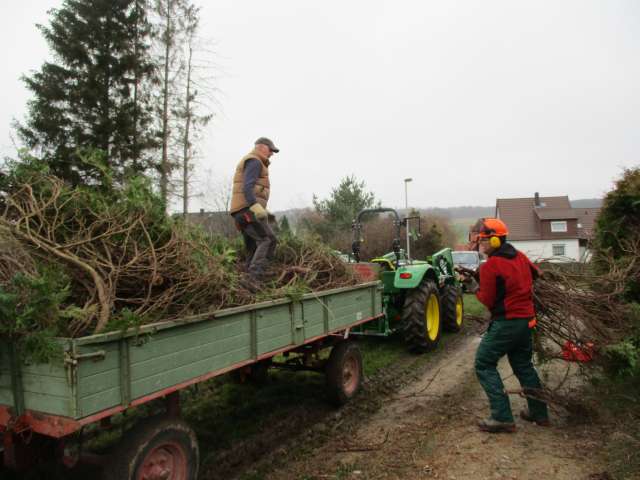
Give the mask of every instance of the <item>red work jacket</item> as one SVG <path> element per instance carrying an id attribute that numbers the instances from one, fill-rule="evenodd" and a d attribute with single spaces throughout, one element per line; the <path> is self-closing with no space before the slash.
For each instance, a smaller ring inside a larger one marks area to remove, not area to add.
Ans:
<path id="1" fill-rule="evenodd" d="M 491 254 L 489 258 L 480 268 L 480 288 L 476 294 L 478 299 L 490 310 L 492 320 L 517 319 L 532 319 L 535 315 L 533 300 L 533 279 L 540 275 L 540 270 L 534 265 L 529 260 L 523 253 L 517 250 L 510 243 L 504 243 L 498 250 Z"/>

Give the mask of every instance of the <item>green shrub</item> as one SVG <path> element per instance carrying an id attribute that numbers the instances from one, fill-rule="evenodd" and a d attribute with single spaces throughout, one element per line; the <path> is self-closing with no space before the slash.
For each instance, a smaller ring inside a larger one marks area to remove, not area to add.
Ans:
<path id="1" fill-rule="evenodd" d="M 640 237 L 640 167 L 625 169 L 622 178 L 617 181 L 614 189 L 606 195 L 602 209 L 596 222 L 594 245 L 594 265 L 602 271 L 608 270 L 611 266 L 607 259 L 612 258 L 617 264 L 617 268 L 625 268 L 635 259 L 636 253 L 632 246 Z M 631 301 L 640 302 L 640 278 L 636 275 L 632 275 L 627 286 L 627 298 Z"/>
<path id="2" fill-rule="evenodd" d="M 60 346 L 54 339 L 59 329 L 59 322 L 66 322 L 73 319 L 79 315 L 79 309 L 74 306 L 65 306 L 70 291 L 69 282 L 65 275 L 56 268 L 42 268 L 35 276 L 22 273 L 16 274 L 7 285 L 0 285 L 0 337 L 12 342 L 26 361 L 43 362 L 54 356 L 61 354 Z"/>
<path id="3" fill-rule="evenodd" d="M 631 304 L 630 324 L 631 326 L 627 336 L 622 340 L 605 348 L 603 353 L 605 370 L 609 377 L 621 379 L 628 378 L 640 379 L 640 304 Z"/>

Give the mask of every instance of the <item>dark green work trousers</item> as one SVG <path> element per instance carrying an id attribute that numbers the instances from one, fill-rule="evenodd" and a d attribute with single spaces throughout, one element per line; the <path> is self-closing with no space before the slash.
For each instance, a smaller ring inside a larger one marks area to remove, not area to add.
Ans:
<path id="1" fill-rule="evenodd" d="M 506 320 L 493 321 L 484 335 L 476 353 L 475 368 L 478 379 L 489 399 L 492 418 L 497 421 L 510 423 L 514 422 L 508 395 L 504 393 L 504 386 L 497 369 L 497 363 L 506 354 L 513 372 L 518 379 L 523 389 L 540 389 L 541 385 L 539 377 L 532 363 L 532 331 L 528 326 L 528 319 L 511 319 Z M 549 418 L 546 403 L 527 397 L 529 412 L 534 419 L 541 420 Z"/>

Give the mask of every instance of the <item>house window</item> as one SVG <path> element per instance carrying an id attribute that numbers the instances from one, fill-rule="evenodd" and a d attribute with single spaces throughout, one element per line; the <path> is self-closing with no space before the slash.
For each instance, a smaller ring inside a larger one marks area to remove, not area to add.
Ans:
<path id="1" fill-rule="evenodd" d="M 566 232 L 567 232 L 567 222 L 565 221 L 552 221 L 551 224 L 551 232 L 557 233 Z"/>
<path id="2" fill-rule="evenodd" d="M 553 244 L 552 247 L 552 252 L 553 256 L 566 256 L 566 248 L 565 244 Z"/>

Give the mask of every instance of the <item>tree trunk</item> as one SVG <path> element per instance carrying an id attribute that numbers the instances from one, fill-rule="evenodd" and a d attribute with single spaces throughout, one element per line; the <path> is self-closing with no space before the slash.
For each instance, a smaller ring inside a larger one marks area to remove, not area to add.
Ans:
<path id="1" fill-rule="evenodd" d="M 160 187 L 162 199 L 166 207 L 168 203 L 168 188 L 170 168 L 169 169 L 168 148 L 168 119 L 169 115 L 168 108 L 169 93 L 168 89 L 169 79 L 169 65 L 171 50 L 173 39 L 171 10 L 172 0 L 167 0 L 166 9 L 165 51 L 165 59 L 163 85 L 163 99 L 162 122 L 162 153 Z"/>
<path id="2" fill-rule="evenodd" d="M 185 108 L 185 130 L 183 144 L 183 214 L 186 216 L 188 212 L 189 186 L 189 164 L 191 159 L 189 154 L 190 138 L 190 129 L 192 113 L 191 112 L 191 81 L 192 59 L 192 47 L 189 45 L 189 51 L 187 67 L 186 95 Z"/>
<path id="3" fill-rule="evenodd" d="M 139 33 L 140 11 L 139 1 L 136 0 L 135 5 L 136 17 L 134 44 L 134 55 L 136 59 L 136 65 L 134 69 L 134 108 L 133 117 L 134 115 L 133 142 L 132 150 L 133 158 L 133 169 L 137 174 L 139 167 L 138 123 L 138 112 L 139 102 L 138 98 L 139 80 L 139 63 L 138 65 L 139 53 L 138 49 L 139 45 Z"/>

